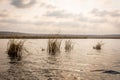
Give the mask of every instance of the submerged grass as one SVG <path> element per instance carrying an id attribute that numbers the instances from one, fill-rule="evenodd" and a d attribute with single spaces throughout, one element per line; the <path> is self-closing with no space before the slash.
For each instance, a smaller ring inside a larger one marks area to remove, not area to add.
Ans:
<path id="1" fill-rule="evenodd" d="M 94 48 L 92 49 L 101 50 L 102 45 L 103 45 L 105 44 L 101 42 L 103 41 L 99 42 L 95 45 L 97 46 L 92 47 Z"/>
<path id="2" fill-rule="evenodd" d="M 22 59 L 22 55 L 24 48 L 23 48 L 25 40 L 19 40 L 11 39 L 13 40 L 9 40 L 7 49 L 7 53 L 10 59 L 13 60 L 17 60 L 18 61 Z"/>
<path id="3" fill-rule="evenodd" d="M 73 46 L 71 40 L 66 40 L 65 43 L 65 51 L 68 52 L 72 50 L 73 48 Z"/>
<path id="4" fill-rule="evenodd" d="M 57 53 L 61 52 L 60 51 L 61 44 L 62 40 L 54 39 L 49 39 L 48 42 L 47 50 L 49 54 L 54 55 Z"/>

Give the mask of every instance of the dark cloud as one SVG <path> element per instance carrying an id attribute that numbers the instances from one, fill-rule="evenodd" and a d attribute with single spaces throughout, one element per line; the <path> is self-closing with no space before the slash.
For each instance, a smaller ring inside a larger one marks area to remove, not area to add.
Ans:
<path id="1" fill-rule="evenodd" d="M 50 17 L 63 18 L 69 18 L 74 17 L 74 15 L 66 12 L 63 10 L 55 10 L 51 11 L 48 11 L 44 16 Z"/>
<path id="2" fill-rule="evenodd" d="M 101 18 L 103 17 L 99 18 L 93 18 L 95 17 L 91 18 L 87 17 L 83 15 L 79 15 L 77 18 L 78 21 L 83 22 L 96 23 L 105 23 L 109 21 L 105 18 Z"/>
<path id="3" fill-rule="evenodd" d="M 62 18 L 67 19 L 67 18 L 71 19 L 75 21 L 83 22 L 96 23 L 105 23 L 109 21 L 105 18 L 101 18 L 103 17 L 99 18 L 93 18 L 95 17 L 91 18 L 90 18 L 82 14 L 82 13 L 78 15 L 70 14 L 72 13 L 67 13 L 66 11 L 62 10 L 51 10 L 53 11 L 49 11 L 43 16 L 49 17 Z M 72 23 L 71 25 L 73 25 Z M 62 22 L 62 24 L 63 24 L 63 23 Z M 66 23 L 65 24 L 66 26 Z"/>
<path id="4" fill-rule="evenodd" d="M 97 16 L 102 16 L 100 17 L 104 16 L 102 17 L 107 16 L 116 17 L 120 17 L 120 10 L 108 11 L 105 10 L 101 11 L 97 10 L 99 9 L 95 9 L 91 11 L 91 13 Z"/>
<path id="5" fill-rule="evenodd" d="M 98 9 L 94 9 L 90 12 L 96 16 L 106 16 L 107 14 L 106 15 L 107 11 L 99 11 Z"/>
<path id="6" fill-rule="evenodd" d="M 42 2 L 41 1 L 40 7 L 44 7 L 48 9 L 55 9 L 56 7 L 50 4 L 49 4 Z"/>
<path id="7" fill-rule="evenodd" d="M 27 24 L 40 25 L 50 25 L 55 23 L 51 21 L 38 21 L 34 22 L 28 21 L 22 21 L 15 19 L 0 19 L 0 23 L 4 23 L 15 24 L 25 24 L 23 25 Z"/>
<path id="8" fill-rule="evenodd" d="M 82 22 L 88 22 L 89 21 L 87 16 L 86 18 L 84 15 L 80 14 L 79 16 L 78 14 L 77 20 L 78 20 Z"/>
<path id="9" fill-rule="evenodd" d="M 32 24 L 40 26 L 38 25 L 45 25 L 45 26 L 49 25 L 49 26 L 55 23 L 52 21 L 39 21 L 32 23 Z"/>
<path id="10" fill-rule="evenodd" d="M 36 0 L 30 0 L 30 2 L 26 4 L 24 4 L 24 0 L 12 0 L 11 4 L 16 7 L 19 8 L 27 8 L 33 6 L 36 2 Z"/>
<path id="11" fill-rule="evenodd" d="M 53 24 L 54 26 L 67 27 L 71 28 L 72 27 L 79 27 L 80 25 L 80 23 L 78 22 L 71 21 L 67 21 L 65 22 L 55 22 L 57 23 Z"/>
<path id="12" fill-rule="evenodd" d="M 5 23 L 18 24 L 26 24 L 30 22 L 25 22 L 14 19 L 1 19 L 0 22 Z"/>

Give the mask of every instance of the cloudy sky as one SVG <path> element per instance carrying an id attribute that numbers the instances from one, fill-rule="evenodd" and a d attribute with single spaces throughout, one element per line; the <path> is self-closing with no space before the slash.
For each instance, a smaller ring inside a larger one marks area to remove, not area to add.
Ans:
<path id="1" fill-rule="evenodd" d="M 81 34 L 120 34 L 120 4 L 119 6 L 120 0 L 0 0 L 0 31 L 13 31 L 17 32 L 42 33 L 54 33 Z"/>

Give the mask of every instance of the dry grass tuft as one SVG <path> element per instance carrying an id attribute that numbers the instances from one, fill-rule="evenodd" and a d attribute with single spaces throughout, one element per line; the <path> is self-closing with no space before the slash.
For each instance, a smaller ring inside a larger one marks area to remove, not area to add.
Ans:
<path id="1" fill-rule="evenodd" d="M 54 39 L 49 39 L 48 42 L 47 50 L 49 54 L 54 55 L 57 53 L 61 52 L 60 51 L 61 44 L 62 40 Z"/>
<path id="2" fill-rule="evenodd" d="M 8 55 L 11 60 L 17 60 L 18 61 L 22 59 L 22 53 L 24 49 L 23 48 L 23 47 L 25 40 L 20 40 L 20 41 L 12 39 L 13 40 L 9 40 L 8 45 L 7 51 Z"/>
<path id="3" fill-rule="evenodd" d="M 103 45 L 105 44 L 101 42 L 103 41 L 99 42 L 95 45 L 97 46 L 92 47 L 94 48 L 92 49 L 101 50 L 102 45 Z"/>
<path id="4" fill-rule="evenodd" d="M 68 52 L 72 50 L 73 48 L 73 46 L 71 40 L 66 40 L 65 43 L 65 51 Z"/>

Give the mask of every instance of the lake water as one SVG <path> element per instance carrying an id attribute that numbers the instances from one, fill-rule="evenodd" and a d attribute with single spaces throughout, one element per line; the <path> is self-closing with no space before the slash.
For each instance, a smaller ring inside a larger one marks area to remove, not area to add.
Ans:
<path id="1" fill-rule="evenodd" d="M 12 64 L 10 61 L 6 52 L 7 48 L 7 44 L 9 40 L 5 39 L 0 39 L 0 80 L 120 80 L 120 40 L 118 39 L 100 39 L 72 39 L 72 42 L 74 46 L 74 49 L 70 52 L 65 52 L 64 47 L 65 40 L 62 40 L 61 52 L 56 55 L 49 55 L 46 50 L 44 51 L 41 50 L 42 48 L 45 49 L 47 48 L 47 39 L 29 39 L 25 42 L 24 47 L 29 51 L 27 54 L 27 52 L 23 54 L 23 59 L 17 63 Z M 102 41 L 104 44 L 101 50 L 97 50 L 93 49 L 93 45 L 94 46 L 100 41 Z"/>

